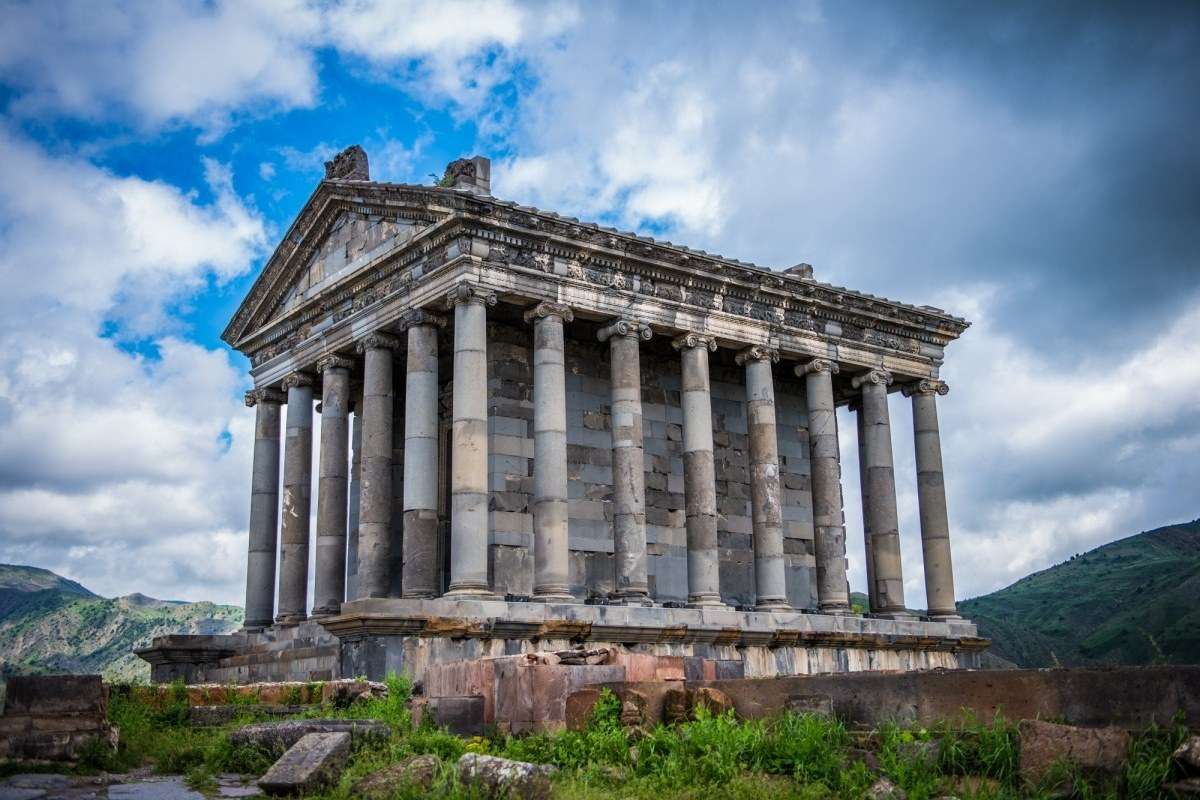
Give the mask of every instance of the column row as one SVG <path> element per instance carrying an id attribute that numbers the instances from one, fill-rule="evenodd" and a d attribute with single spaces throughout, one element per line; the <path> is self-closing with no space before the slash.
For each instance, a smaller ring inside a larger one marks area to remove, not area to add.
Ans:
<path id="1" fill-rule="evenodd" d="M 355 419 L 356 497 L 350 498 L 349 423 L 351 360 L 333 354 L 320 360 L 322 419 L 313 616 L 337 614 L 347 593 L 347 517 L 353 515 L 350 597 L 385 597 L 396 594 L 392 556 L 398 556 L 402 596 L 427 599 L 438 595 L 438 332 L 446 318 L 414 309 L 397 328 L 406 340 L 402 553 L 392 553 L 393 363 L 401 338 L 375 331 L 356 343 L 363 360 L 362 393 Z M 257 406 L 249 546 L 246 628 L 261 628 L 272 622 L 277 510 L 282 505 L 277 623 L 288 624 L 306 619 L 314 376 L 299 371 L 283 381 L 287 396 L 265 388 L 247 394 L 247 404 Z M 490 597 L 488 527 L 487 307 L 496 303 L 494 294 L 462 283 L 445 298 L 454 320 L 449 596 Z M 547 300 L 528 310 L 524 319 L 533 325 L 533 524 L 534 600 L 570 603 L 564 323 L 574 320 L 571 308 Z M 597 332 L 610 354 L 613 486 L 614 603 L 649 605 L 639 343 L 652 337 L 649 324 L 620 318 Z M 671 342 L 680 355 L 688 600 L 691 606 L 722 606 L 709 356 L 718 346 L 711 336 L 685 332 Z M 852 378 L 858 422 L 870 611 L 889 616 L 905 612 L 887 398 L 891 375 L 878 368 Z M 735 361 L 745 368 L 755 582 L 758 609 L 788 609 L 773 371 L 779 352 L 763 345 L 740 350 Z M 840 367 L 820 357 L 795 367 L 805 383 L 808 417 L 817 597 L 821 613 L 849 613 L 841 474 L 833 379 Z M 913 400 L 922 538 L 930 616 L 951 617 L 956 613 L 935 398 L 948 390 L 940 381 L 923 380 L 902 388 Z M 288 402 L 281 505 L 278 498 L 280 405 Z"/>

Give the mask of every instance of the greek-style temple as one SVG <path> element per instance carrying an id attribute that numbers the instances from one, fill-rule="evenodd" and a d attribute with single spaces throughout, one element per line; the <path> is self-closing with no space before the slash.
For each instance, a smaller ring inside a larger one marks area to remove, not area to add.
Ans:
<path id="1" fill-rule="evenodd" d="M 226 636 L 165 636 L 139 654 L 154 665 L 154 678 L 223 681 L 426 673 L 436 665 L 586 645 L 626 654 L 681 658 L 689 674 L 737 677 L 976 666 L 985 641 L 957 614 L 937 411 L 944 350 L 969 324 L 932 306 L 915 307 L 818 282 L 806 263 L 779 272 L 493 198 L 487 158 L 455 161 L 437 186 L 372 182 L 364 150 L 354 146 L 337 156 L 222 335 L 252 363 L 255 432 L 244 631 Z M 856 420 L 869 596 L 869 613 L 854 613 L 848 591 L 838 406 L 849 406 Z M 887 393 L 900 391 L 912 406 L 921 530 L 899 531 Z M 900 536 L 921 536 L 927 611 L 913 612 L 904 605 Z"/>

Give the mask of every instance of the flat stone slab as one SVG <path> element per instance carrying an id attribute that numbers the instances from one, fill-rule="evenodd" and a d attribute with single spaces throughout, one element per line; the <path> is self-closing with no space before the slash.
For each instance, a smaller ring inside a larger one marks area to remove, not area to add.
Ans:
<path id="1" fill-rule="evenodd" d="M 149 779 L 133 783 L 117 784 L 108 787 L 108 800 L 205 800 L 203 795 L 186 787 L 183 777 L 171 777 L 156 780 Z"/>
<path id="2" fill-rule="evenodd" d="M 377 720 L 335 719 L 303 719 L 251 724 L 230 733 L 229 738 L 234 746 L 253 746 L 278 757 L 308 734 L 345 732 L 355 739 L 387 739 L 391 733 L 390 725 Z"/>
<path id="3" fill-rule="evenodd" d="M 557 771 L 553 766 L 523 762 L 477 753 L 465 753 L 456 764 L 460 782 L 470 789 L 486 797 L 505 798 L 509 800 L 549 800 L 551 793 L 550 776 Z"/>
<path id="4" fill-rule="evenodd" d="M 307 733 L 277 761 L 258 782 L 258 787 L 269 794 L 279 795 L 308 793 L 335 781 L 339 777 L 349 758 L 351 747 L 351 734 L 347 732 Z"/>

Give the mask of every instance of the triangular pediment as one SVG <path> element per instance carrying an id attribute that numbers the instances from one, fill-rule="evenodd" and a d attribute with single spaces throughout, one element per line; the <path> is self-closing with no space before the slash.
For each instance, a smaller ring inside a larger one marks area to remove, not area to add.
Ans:
<path id="1" fill-rule="evenodd" d="M 234 345 L 361 269 L 383 252 L 402 245 L 435 221 L 426 209 L 373 202 L 367 197 L 370 187 L 357 186 L 353 196 L 343 196 L 336 184 L 322 183 L 310 199 L 266 265 L 221 338 Z"/>

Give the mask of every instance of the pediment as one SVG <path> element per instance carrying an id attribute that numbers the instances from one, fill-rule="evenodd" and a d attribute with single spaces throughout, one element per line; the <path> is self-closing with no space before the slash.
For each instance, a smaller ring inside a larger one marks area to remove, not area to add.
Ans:
<path id="1" fill-rule="evenodd" d="M 367 263 L 371 255 L 382 248 L 404 244 L 426 225 L 410 220 L 389 218 L 383 215 L 344 210 L 333 218 L 321 238 L 315 241 L 303 259 L 297 262 L 276 301 L 260 319 L 264 324 L 294 309 Z"/>

